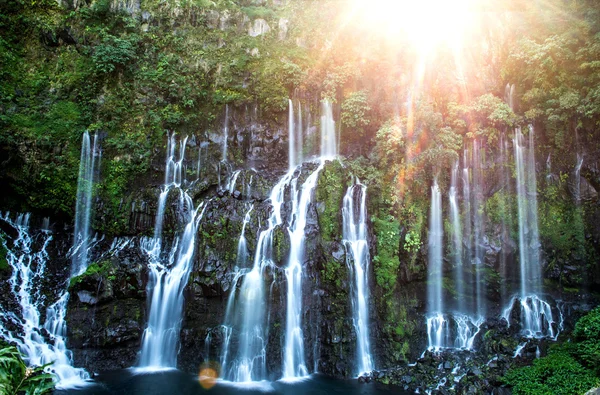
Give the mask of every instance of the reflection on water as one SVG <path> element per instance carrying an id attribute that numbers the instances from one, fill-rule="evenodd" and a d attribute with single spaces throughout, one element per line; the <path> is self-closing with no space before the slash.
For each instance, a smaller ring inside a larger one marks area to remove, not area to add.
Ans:
<path id="1" fill-rule="evenodd" d="M 204 394 L 208 393 L 218 395 L 241 394 L 251 394 L 330 395 L 338 394 L 351 395 L 371 395 L 406 394 L 397 387 L 373 383 L 367 384 L 360 384 L 355 380 L 338 380 L 319 375 L 314 375 L 308 378 L 291 382 L 268 382 L 236 383 L 217 381 L 215 386 L 208 388 L 202 387 L 199 377 L 176 370 L 169 370 L 149 372 L 137 371 L 130 369 L 102 373 L 97 377 L 92 385 L 83 388 L 55 391 L 56 395 L 169 395 L 173 394 L 184 395 Z"/>

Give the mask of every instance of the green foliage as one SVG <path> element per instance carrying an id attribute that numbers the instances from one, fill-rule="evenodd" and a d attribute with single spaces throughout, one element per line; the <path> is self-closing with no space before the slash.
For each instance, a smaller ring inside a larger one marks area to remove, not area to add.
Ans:
<path id="1" fill-rule="evenodd" d="M 365 90 L 352 93 L 345 98 L 341 105 L 341 110 L 340 119 L 343 126 L 350 129 L 360 137 L 364 136 L 364 128 L 369 125 L 371 121 L 368 114 L 371 109 L 368 103 L 367 93 Z M 346 136 L 346 139 L 351 140 L 353 135 L 349 136 Z"/>
<path id="2" fill-rule="evenodd" d="M 78 276 L 72 277 L 69 284 L 69 289 L 83 282 L 87 278 L 97 275 L 104 277 L 110 281 L 114 281 L 116 278 L 116 274 L 114 264 L 109 260 L 105 260 L 107 261 L 95 262 L 89 265 L 84 273 Z"/>
<path id="3" fill-rule="evenodd" d="M 101 73 L 110 73 L 114 71 L 119 67 L 123 67 L 129 63 L 135 56 L 135 52 L 137 37 L 133 35 L 130 35 L 124 38 L 117 37 L 109 34 L 105 34 L 100 44 L 95 46 L 92 58 L 96 70 Z"/>
<path id="4" fill-rule="evenodd" d="M 332 161 L 325 166 L 321 172 L 317 183 L 316 192 L 316 200 L 322 204 L 318 218 L 321 237 L 325 241 L 332 241 L 340 238 L 342 234 L 342 224 L 341 209 L 348 182 L 346 173 L 339 161 Z"/>
<path id="5" fill-rule="evenodd" d="M 512 386 L 513 394 L 518 395 L 581 395 L 598 384 L 599 380 L 593 373 L 585 368 L 579 363 L 567 352 L 560 349 L 549 351 L 548 356 L 535 360 L 532 366 L 511 369 L 504 378 L 505 382 Z"/>
<path id="6" fill-rule="evenodd" d="M 39 367 L 31 368 L 27 368 L 16 347 L 10 346 L 0 348 L 0 393 L 8 395 L 18 395 L 22 394 L 29 395 L 39 395 L 49 393 L 54 389 L 54 375 L 42 372 L 50 364 Z"/>
<path id="7" fill-rule="evenodd" d="M 573 335 L 576 341 L 575 348 L 579 359 L 588 367 L 596 372 L 596 374 L 600 375 L 600 308 L 596 308 L 577 322 Z"/>
<path id="8" fill-rule="evenodd" d="M 391 292 L 395 286 L 398 275 L 399 262 L 398 252 L 400 241 L 399 223 L 391 216 L 381 219 L 373 216 L 371 218 L 375 234 L 377 238 L 377 253 L 373 258 L 375 276 L 377 284 L 387 292 Z"/>
<path id="9" fill-rule="evenodd" d="M 10 266 L 8 262 L 7 257 L 8 252 L 6 247 L 5 234 L 2 232 L 0 232 L 0 272 L 10 269 Z"/>

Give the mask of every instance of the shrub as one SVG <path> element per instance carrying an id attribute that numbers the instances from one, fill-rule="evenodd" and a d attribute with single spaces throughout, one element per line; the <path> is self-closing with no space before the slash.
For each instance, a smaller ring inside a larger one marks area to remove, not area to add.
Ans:
<path id="1" fill-rule="evenodd" d="M 27 395 L 38 395 L 48 393 L 54 388 L 53 374 L 45 373 L 42 370 L 49 365 L 33 368 L 28 368 L 21 357 L 17 349 L 13 346 L 8 346 L 0 349 L 0 393 L 8 395 L 26 394 Z"/>
<path id="2" fill-rule="evenodd" d="M 594 375 L 592 371 L 588 370 L 577 361 L 563 348 L 552 350 L 547 357 L 537 359 L 532 366 L 511 369 L 504 378 L 505 382 L 512 386 L 513 395 L 579 395 L 584 393 L 598 384 L 598 378 Z"/>

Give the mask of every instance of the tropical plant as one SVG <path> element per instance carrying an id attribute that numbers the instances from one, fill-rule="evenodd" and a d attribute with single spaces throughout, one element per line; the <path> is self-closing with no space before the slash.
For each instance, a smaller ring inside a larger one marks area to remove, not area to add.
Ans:
<path id="1" fill-rule="evenodd" d="M 54 387 L 54 376 L 49 373 L 45 373 L 44 370 L 49 364 L 42 366 L 33 368 L 27 367 L 16 347 L 12 346 L 8 346 L 0 349 L 0 393 L 7 395 L 39 395 L 49 393 Z"/>

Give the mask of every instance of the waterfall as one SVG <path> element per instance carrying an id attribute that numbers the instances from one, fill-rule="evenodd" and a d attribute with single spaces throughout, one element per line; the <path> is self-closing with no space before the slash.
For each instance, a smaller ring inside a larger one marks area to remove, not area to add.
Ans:
<path id="1" fill-rule="evenodd" d="M 454 256 L 455 284 L 457 296 L 457 299 L 460 300 L 464 298 L 464 276 L 462 238 L 462 231 L 460 219 L 460 213 L 457 198 L 457 187 L 459 167 L 458 161 L 456 161 L 452 167 L 451 176 L 451 184 L 449 193 L 450 219 L 452 230 L 452 251 Z"/>
<path id="2" fill-rule="evenodd" d="M 302 113 L 302 109 L 301 104 L 302 103 L 298 102 L 298 115 L 296 127 L 297 141 L 297 153 L 296 162 L 299 164 L 303 163 L 304 159 L 304 150 L 303 152 L 304 145 L 303 128 Z"/>
<path id="3" fill-rule="evenodd" d="M 251 203 L 249 208 L 244 217 L 242 228 L 240 236 L 238 243 L 237 252 L 237 264 L 238 268 L 244 268 L 246 265 L 248 257 L 248 253 L 247 242 L 245 235 L 245 231 L 248 224 L 250 220 L 250 215 L 254 207 Z"/>
<path id="4" fill-rule="evenodd" d="M 537 188 L 534 149 L 534 127 L 529 126 L 529 148 L 525 148 L 525 142 L 520 128 L 516 128 L 513 142 L 516 170 L 516 183 L 518 206 L 519 248 L 519 254 L 521 285 L 520 296 L 512 299 L 508 307 L 504 312 L 503 317 L 510 323 L 510 315 L 514 307 L 518 305 L 521 315 L 521 326 L 524 335 L 528 337 L 555 337 L 554 321 L 550 305 L 538 295 L 542 290 L 541 264 L 539 253 L 540 246 L 537 213 Z"/>
<path id="5" fill-rule="evenodd" d="M 91 217 L 93 192 L 93 187 L 97 171 L 99 169 L 101 154 L 98 144 L 98 138 L 96 133 L 91 143 L 88 131 L 84 131 L 82 142 L 78 180 L 73 246 L 71 251 L 72 255 L 72 261 L 71 276 L 76 276 L 82 274 L 87 269 L 90 244 Z"/>
<path id="6" fill-rule="evenodd" d="M 227 183 L 225 189 L 232 195 L 235 190 L 235 186 L 238 178 L 241 172 L 241 170 L 237 170 L 232 173 L 232 174 Z"/>
<path id="7" fill-rule="evenodd" d="M 313 192 L 316 186 L 319 173 L 325 164 L 321 164 L 306 180 L 298 193 L 293 193 L 293 210 L 288 231 L 290 235 L 290 244 L 289 261 L 285 271 L 287 283 L 287 309 L 283 367 L 283 378 L 287 379 L 306 376 L 308 372 L 305 363 L 302 324 L 302 278 L 305 250 L 304 244 L 305 240 L 305 228 L 307 220 L 309 206 L 312 200 Z"/>
<path id="8" fill-rule="evenodd" d="M 46 249 L 52 240 L 52 233 L 48 230 L 42 230 L 34 233 L 29 226 L 29 214 L 19 214 L 14 222 L 10 219 L 10 215 L 7 213 L 1 218 L 18 232 L 10 247 L 3 237 L 2 243 L 7 252 L 6 259 L 13 272 L 9 280 L 11 295 L 20 307 L 21 316 L 5 310 L 5 305 L 0 313 L 0 334 L 8 343 L 15 343 L 28 366 L 41 366 L 45 364 L 54 363 L 45 370 L 55 373 L 58 378 L 57 388 L 65 388 L 83 385 L 89 376 L 85 370 L 72 367 L 72 354 L 66 347 L 66 324 L 65 317 L 69 293 L 65 290 L 59 295 L 57 301 L 46 308 L 44 324 L 41 319 L 46 297 L 41 290 L 42 282 L 47 275 L 46 266 L 49 257 Z M 14 332 L 7 328 L 17 328 Z"/>
<path id="9" fill-rule="evenodd" d="M 321 131 L 321 161 L 333 159 L 338 155 L 335 122 L 333 116 L 332 104 L 327 99 L 322 102 Z"/>
<path id="10" fill-rule="evenodd" d="M 297 156 L 296 147 L 296 134 L 294 128 L 295 124 L 294 111 L 293 103 L 291 99 L 289 99 L 288 127 L 288 154 L 289 170 L 296 168 L 297 163 L 296 154 Z"/>
<path id="11" fill-rule="evenodd" d="M 581 170 L 583 163 L 584 159 L 582 154 L 578 153 L 577 156 L 577 160 L 575 170 L 575 196 L 576 202 L 578 206 L 581 204 Z"/>
<path id="12" fill-rule="evenodd" d="M 141 250 L 148 254 L 149 260 L 150 278 L 148 289 L 150 296 L 150 310 L 148 323 L 143 335 L 139 366 L 145 368 L 176 368 L 179 336 L 183 309 L 183 291 L 188 281 L 195 249 L 197 229 L 206 208 L 205 204 L 201 203 L 195 209 L 191 197 L 181 189 L 183 163 L 187 138 L 180 143 L 180 160 L 175 160 L 176 135 L 172 134 L 168 139 L 165 175 L 165 181 L 159 198 L 154 237 L 141 239 Z M 171 189 L 179 190 L 178 214 L 186 223 L 183 233 L 174 240 L 172 248 L 163 255 L 162 246 L 162 227 L 165 205 L 168 194 Z"/>
<path id="13" fill-rule="evenodd" d="M 477 140 L 473 141 L 472 161 L 473 167 L 472 166 L 473 187 L 471 195 L 472 199 L 473 231 L 473 237 L 475 257 L 475 277 L 476 314 L 481 317 L 485 317 L 486 313 L 486 301 L 484 283 L 484 259 L 485 255 L 484 240 L 485 233 L 483 215 L 485 201 L 484 203 L 482 160 L 479 143 Z"/>
<path id="14" fill-rule="evenodd" d="M 373 363 L 370 349 L 369 330 L 369 316 L 368 312 L 369 302 L 369 285 L 368 278 L 370 259 L 367 229 L 366 192 L 366 187 L 357 180 L 348 188 L 343 200 L 343 235 L 348 267 L 352 276 L 351 280 L 352 286 L 351 292 L 352 300 L 353 322 L 357 337 L 357 345 L 358 375 L 373 371 Z M 359 204 L 355 205 L 358 200 Z"/>
<path id="15" fill-rule="evenodd" d="M 443 283 L 443 271 L 442 248 L 443 244 L 442 211 L 441 192 L 436 180 L 431 189 L 431 202 L 429 222 L 428 251 L 428 315 L 427 322 L 429 349 L 437 350 L 445 346 L 449 342 L 443 338 L 448 335 L 447 328 L 448 324 L 443 315 L 443 297 L 442 293 Z"/>
<path id="16" fill-rule="evenodd" d="M 263 275 L 266 268 L 272 265 L 272 251 L 273 233 L 276 227 L 282 224 L 281 208 L 284 202 L 284 191 L 294 177 L 294 171 L 289 171 L 272 189 L 270 196 L 272 211 L 268 221 L 268 227 L 259 234 L 252 269 L 244 275 L 240 289 L 235 300 L 231 299 L 231 305 L 227 310 L 236 309 L 240 314 L 226 314 L 237 317 L 240 321 L 226 322 L 225 327 L 226 334 L 228 333 L 222 354 L 222 361 L 223 377 L 227 380 L 238 382 L 245 382 L 266 379 L 266 350 L 267 338 L 266 305 Z M 232 326 L 239 328 L 239 342 L 237 350 L 229 351 Z M 232 361 L 228 362 L 231 354 Z M 231 293 L 236 293 L 234 288 Z M 236 295 L 230 295 L 233 299 Z"/>
<path id="17" fill-rule="evenodd" d="M 226 104 L 226 108 L 224 124 L 223 133 L 222 155 L 222 161 L 227 161 L 228 153 L 228 144 L 229 122 L 229 109 L 228 104 Z"/>
<path id="18" fill-rule="evenodd" d="M 298 109 L 297 116 L 295 115 L 294 110 L 293 100 L 289 98 L 288 121 L 288 156 L 289 170 L 293 169 L 300 164 L 302 164 L 304 159 L 303 157 L 304 143 L 303 131 L 302 110 L 301 103 L 298 101 Z"/>

